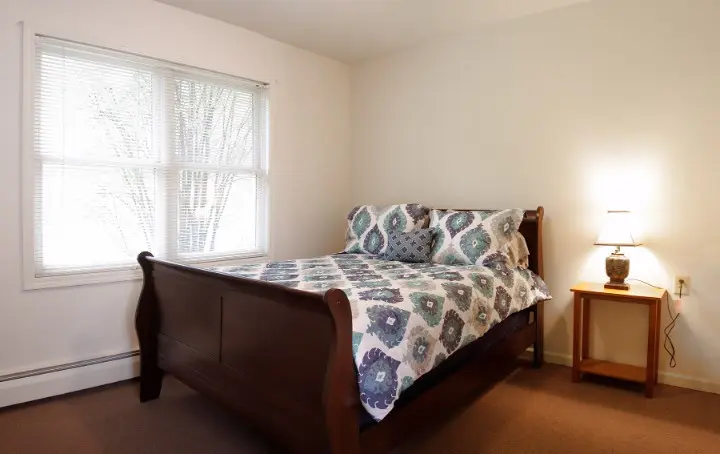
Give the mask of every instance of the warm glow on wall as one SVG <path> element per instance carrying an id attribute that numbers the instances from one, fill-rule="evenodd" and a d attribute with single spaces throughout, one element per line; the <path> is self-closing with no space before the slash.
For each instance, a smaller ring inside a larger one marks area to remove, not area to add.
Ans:
<path id="1" fill-rule="evenodd" d="M 581 154 L 583 173 L 581 184 L 587 206 L 592 213 L 592 224 L 587 227 L 593 229 L 592 234 L 596 236 L 604 221 L 603 216 L 607 210 L 628 210 L 632 212 L 632 231 L 636 240 L 651 246 L 646 235 L 663 236 L 662 216 L 667 208 L 669 180 L 669 172 L 663 151 L 640 146 L 634 147 L 627 146 L 589 149 L 587 154 Z"/>
<path id="2" fill-rule="evenodd" d="M 653 203 L 659 189 L 660 176 L 664 173 L 661 163 L 655 155 L 651 158 L 643 159 L 639 156 L 619 159 L 611 155 L 600 155 L 607 156 L 608 160 L 597 160 L 586 167 L 586 177 L 588 194 L 593 204 L 601 206 L 606 209 L 621 210 L 628 210 L 637 212 L 648 205 Z"/>
<path id="3" fill-rule="evenodd" d="M 630 210 L 632 214 L 621 222 L 624 232 L 629 227 L 636 244 L 643 243 L 648 247 L 623 248 L 623 253 L 631 259 L 630 278 L 639 278 L 657 285 L 667 285 L 671 279 L 666 266 L 652 250 L 654 241 L 662 241 L 663 233 L 662 215 L 666 214 L 668 173 L 664 153 L 660 150 L 639 146 L 626 146 L 588 149 L 588 154 L 583 155 L 583 177 L 582 184 L 589 217 L 587 227 L 593 231 L 586 232 L 590 238 L 605 234 L 608 227 L 607 210 Z M 600 282 L 605 279 L 605 258 L 614 249 L 609 246 L 593 247 L 590 242 L 580 275 L 582 279 Z M 611 242 L 599 241 L 607 244 Z"/>

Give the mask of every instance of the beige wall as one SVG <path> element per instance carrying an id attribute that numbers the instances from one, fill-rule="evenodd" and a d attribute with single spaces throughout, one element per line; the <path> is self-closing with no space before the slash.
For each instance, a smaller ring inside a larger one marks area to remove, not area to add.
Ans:
<path id="1" fill-rule="evenodd" d="M 678 352 L 678 367 L 662 381 L 720 391 L 720 305 L 717 298 L 720 211 L 716 206 L 720 190 L 720 26 L 720 2 L 708 0 L 597 0 L 583 4 L 508 22 L 474 34 L 429 44 L 352 67 L 352 196 L 355 203 L 423 202 L 432 206 L 489 207 L 534 207 L 542 204 L 546 207 L 545 271 L 556 300 L 547 305 L 546 348 L 552 361 L 566 362 L 571 352 L 571 296 L 568 290 L 579 279 L 603 280 L 606 249 L 593 246 L 605 209 L 632 208 L 647 245 L 632 251 L 632 276 L 670 287 L 676 273 L 692 277 L 692 295 L 684 299 L 683 312 L 673 336 Z M 606 304 L 594 311 L 594 355 L 611 359 L 643 364 L 647 322 L 642 308 Z M 661 370 L 668 373 L 667 356 L 661 352 Z"/>
<path id="2" fill-rule="evenodd" d="M 21 151 L 21 21 L 26 21 L 35 31 L 174 61 L 268 82 L 271 86 L 270 216 L 271 257 L 276 259 L 318 255 L 338 250 L 342 246 L 344 223 L 349 201 L 349 70 L 346 65 L 289 46 L 233 26 L 148 0 L 34 0 L 12 1 L 0 0 L 0 193 L 0 211 L 2 218 L 0 235 L 0 375 L 127 351 L 137 347 L 132 320 L 140 285 L 139 281 L 115 284 L 32 291 L 23 291 L 21 277 L 20 165 Z M 10 382 L 0 385 L 0 407 L 10 394 L 3 385 L 20 394 L 21 383 Z"/>

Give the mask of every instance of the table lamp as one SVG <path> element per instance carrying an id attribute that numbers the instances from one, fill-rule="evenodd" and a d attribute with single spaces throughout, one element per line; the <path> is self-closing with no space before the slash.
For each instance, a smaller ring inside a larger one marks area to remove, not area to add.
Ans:
<path id="1" fill-rule="evenodd" d="M 607 212 L 606 222 L 604 227 L 594 244 L 605 246 L 615 246 L 615 250 L 606 258 L 606 272 L 609 280 L 604 286 L 605 288 L 625 290 L 629 290 L 629 285 L 623 281 L 629 276 L 630 260 L 625 255 L 620 252 L 620 246 L 638 246 L 641 244 L 636 242 L 632 235 L 631 228 L 631 217 L 629 211 L 611 211 Z"/>

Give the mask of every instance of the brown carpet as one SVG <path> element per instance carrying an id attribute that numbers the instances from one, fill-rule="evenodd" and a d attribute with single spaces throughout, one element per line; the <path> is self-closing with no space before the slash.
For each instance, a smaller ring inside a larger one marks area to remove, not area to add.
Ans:
<path id="1" fill-rule="evenodd" d="M 549 365 L 540 370 L 522 369 L 476 401 L 444 426 L 420 439 L 412 440 L 398 451 L 405 453 L 594 453 L 637 454 L 720 453 L 720 396 L 661 385 L 655 399 L 645 399 L 641 393 L 597 383 L 571 383 L 569 368 Z M 7 409 L 0 410 L 0 454 L 68 453 L 252 453 L 269 452 L 266 446 L 242 428 L 241 423 L 222 407 L 196 394 L 175 380 L 167 378 L 161 399 L 142 405 L 138 402 L 134 383 L 125 383 Z"/>

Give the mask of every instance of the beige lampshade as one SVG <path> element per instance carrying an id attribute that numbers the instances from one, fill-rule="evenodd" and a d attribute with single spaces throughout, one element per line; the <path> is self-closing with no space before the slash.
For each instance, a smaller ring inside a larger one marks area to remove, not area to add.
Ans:
<path id="1" fill-rule="evenodd" d="M 631 227 L 631 212 L 627 211 L 608 211 L 604 227 L 594 244 L 608 246 L 637 246 L 641 244 L 633 238 Z"/>

